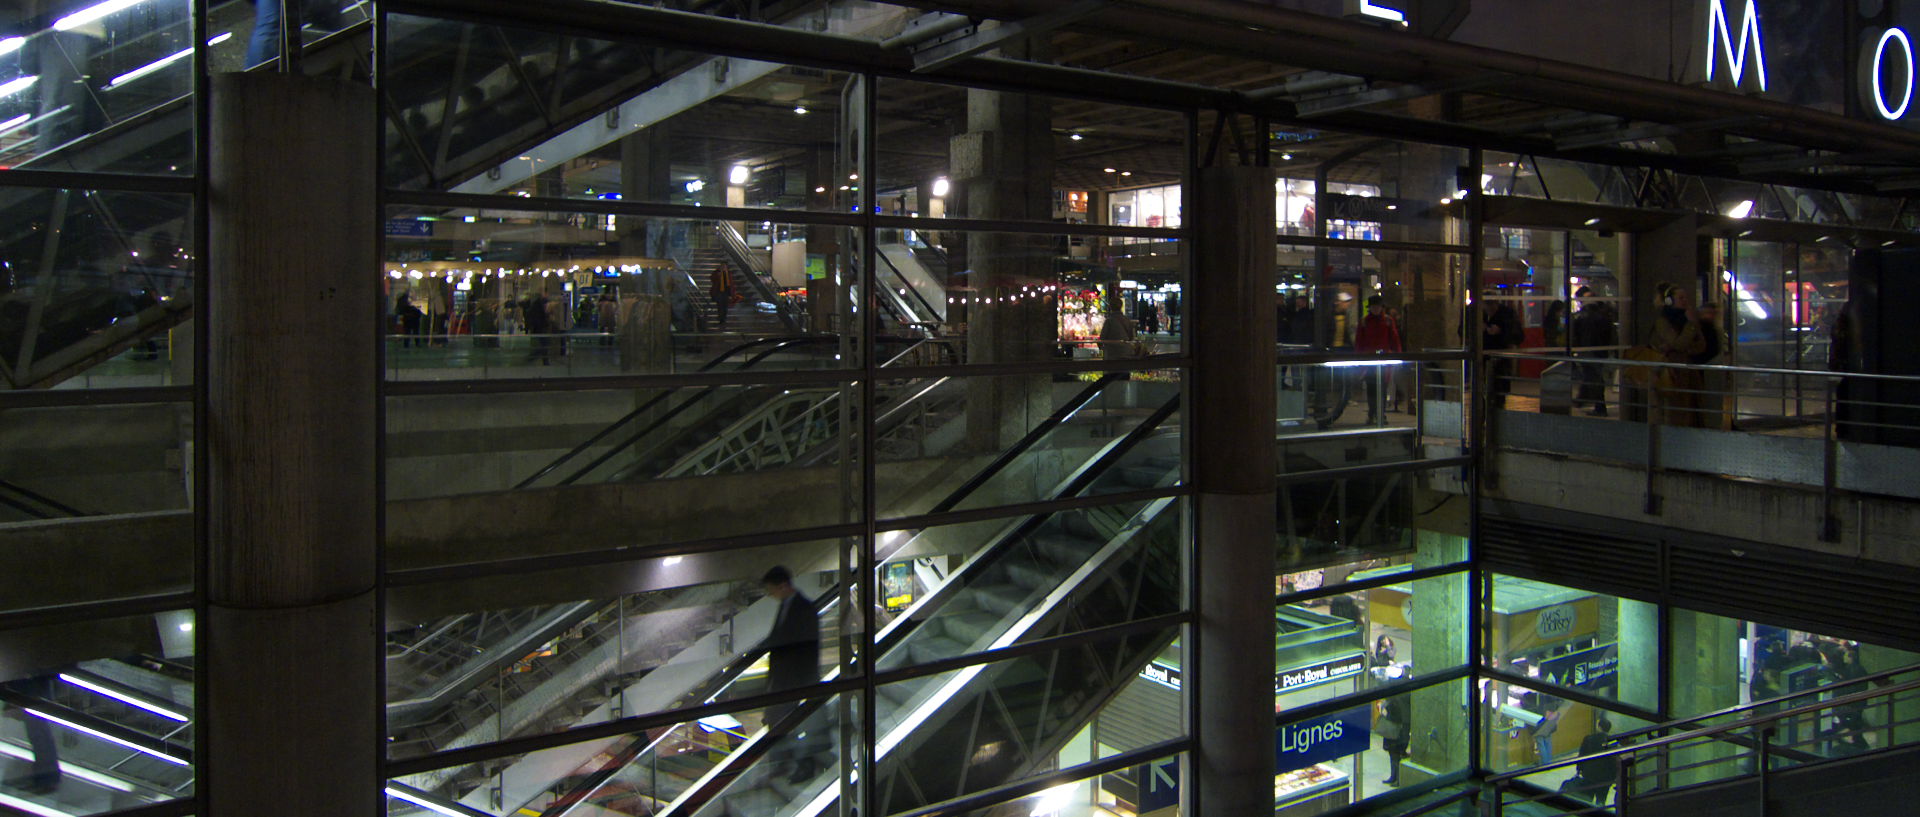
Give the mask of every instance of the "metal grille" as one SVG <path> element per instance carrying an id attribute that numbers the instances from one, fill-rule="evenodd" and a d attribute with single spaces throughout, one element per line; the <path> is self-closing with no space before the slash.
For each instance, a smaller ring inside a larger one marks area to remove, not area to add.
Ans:
<path id="1" fill-rule="evenodd" d="M 1624 537 L 1568 525 L 1488 514 L 1483 516 L 1478 544 L 1481 563 L 1486 569 L 1562 585 L 1600 590 L 1616 595 L 1649 598 L 1657 596 L 1660 585 L 1658 544 L 1654 541 Z"/>

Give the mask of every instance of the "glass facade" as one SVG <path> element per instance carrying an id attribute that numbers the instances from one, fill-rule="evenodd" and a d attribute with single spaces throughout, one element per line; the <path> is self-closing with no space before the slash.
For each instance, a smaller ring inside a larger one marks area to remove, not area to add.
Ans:
<path id="1" fill-rule="evenodd" d="M 338 330 L 378 338 L 376 472 L 339 475 L 378 490 L 376 622 L 362 646 L 383 694 L 378 722 L 381 808 L 389 815 L 819 814 L 1169 817 L 1193 802 L 1207 644 L 1197 566 L 1232 543 L 1207 528 L 1206 466 L 1235 452 L 1196 450 L 1208 321 L 1195 304 L 1245 277 L 1274 298 L 1273 436 L 1272 539 L 1236 568 L 1272 576 L 1273 660 L 1255 654 L 1258 708 L 1271 671 L 1274 813 L 1298 817 L 1358 803 L 1406 802 L 1482 776 L 1524 771 L 1604 749 L 1608 737 L 1795 694 L 1828 703 L 1920 654 L 1508 573 L 1482 565 L 1483 389 L 1546 403 L 1551 360 L 1486 366 L 1478 350 L 1613 355 L 1648 333 L 1640 238 L 1575 216 L 1488 214 L 1488 198 L 1723 215 L 1728 196 L 1779 222 L 1828 227 L 1869 197 L 1702 177 L 1695 198 L 1647 199 L 1648 171 L 1267 119 L 1251 145 L 1197 98 L 1147 82 L 1119 54 L 1103 88 L 1074 87 L 1037 42 L 1003 43 L 982 73 L 914 73 L 862 49 L 913 37 L 919 12 L 884 3 L 754 4 L 759 24 L 703 2 L 626 10 L 656 29 L 587 32 L 400 6 L 296 4 L 303 71 L 372 83 L 380 95 L 376 234 L 342 237 L 379 248 L 365 323 Z M 281 47 L 247 2 L 154 0 L 69 7 L 0 36 L 0 505 L 0 807 L 41 815 L 207 813 L 203 759 L 248 748 L 208 740 L 195 715 L 261 690 L 207 690 L 208 615 L 227 570 L 219 526 L 238 510 L 208 501 L 215 388 L 205 377 L 216 213 L 208 88 L 215 74 L 268 67 Z M 1850 248 L 1841 242 L 1721 233 L 1685 235 L 1711 263 L 1698 292 L 1721 307 L 1724 364 L 1823 370 L 1849 290 Z M 1204 170 L 1238 162 L 1270 170 L 1275 210 L 1250 239 L 1274 244 L 1273 269 L 1205 268 L 1223 240 L 1198 213 Z M 1614 794 L 1581 767 L 1516 778 L 1605 808 Z M 1809 404 L 1799 379 L 1748 374 L 1747 399 Z M 777 27 L 806 47 L 721 42 L 756 25 Z M 1084 61 L 1107 46 L 1073 29 L 1059 43 Z M 1815 717 L 1796 738 L 1836 743 Z"/>

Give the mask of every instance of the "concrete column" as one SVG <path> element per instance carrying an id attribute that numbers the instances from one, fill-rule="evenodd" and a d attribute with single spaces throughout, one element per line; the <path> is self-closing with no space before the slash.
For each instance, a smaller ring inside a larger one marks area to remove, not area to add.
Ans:
<path id="1" fill-rule="evenodd" d="M 1193 316 L 1194 361 L 1185 425 L 1191 434 L 1198 529 L 1193 566 L 1200 590 L 1195 598 L 1197 663 L 1191 701 L 1198 747 L 1191 759 L 1195 782 L 1185 814 L 1262 814 L 1272 812 L 1275 761 L 1273 568 L 1276 537 L 1276 454 L 1272 432 L 1275 415 L 1275 312 L 1270 307 L 1275 263 L 1273 173 L 1269 168 L 1224 167 L 1201 169 L 1189 200 L 1198 212 L 1188 221 L 1196 230 L 1188 315 Z"/>
<path id="2" fill-rule="evenodd" d="M 380 642 L 375 604 L 377 376 L 378 258 L 375 251 L 376 95 L 366 86 L 256 71 L 213 75 L 211 201 L 212 225 L 206 414 L 209 478 L 204 649 L 206 696 L 199 776 L 213 815 L 304 815 L 374 814 L 380 809 L 379 742 L 382 694 L 375 681 Z"/>
<path id="3" fill-rule="evenodd" d="M 1725 617 L 1685 610 L 1673 610 L 1671 629 L 1671 716 L 1687 717 L 1738 705 L 1740 701 L 1739 660 L 1739 622 Z M 1729 744 L 1717 742 L 1689 750 L 1674 752 L 1674 766 L 1690 765 L 1730 756 L 1735 749 Z M 1729 769 L 1721 764 L 1713 764 L 1675 774 L 1672 785 L 1710 781 L 1725 776 Z"/>
<path id="4" fill-rule="evenodd" d="M 948 210 L 978 219 L 1048 220 L 1053 176 L 1050 102 L 1046 97 L 969 89 L 967 99 L 968 132 L 951 139 L 952 194 L 958 199 Z M 1021 297 L 1052 281 L 1052 263 L 1047 253 L 1032 251 L 1034 243 L 1043 239 L 1025 235 L 977 232 L 965 234 L 965 261 L 974 295 L 984 301 L 968 308 L 967 361 L 977 363 L 1048 361 L 1058 340 L 1057 308 L 1052 297 Z M 1047 376 L 979 378 L 970 382 L 967 412 L 968 445 L 979 451 L 1001 451 L 1051 412 L 1051 382 Z"/>
<path id="5" fill-rule="evenodd" d="M 1659 677 L 1661 670 L 1659 655 L 1660 624 L 1658 604 L 1622 598 L 1616 600 L 1618 665 L 1615 691 L 1622 702 L 1653 711 L 1659 711 Z"/>
<path id="6" fill-rule="evenodd" d="M 1473 642 L 1466 631 L 1470 600 L 1468 576 L 1463 572 L 1412 581 L 1411 611 L 1407 617 L 1412 629 L 1412 668 L 1415 677 L 1431 675 L 1478 659 L 1467 652 Z M 1432 774 L 1444 774 L 1467 767 L 1471 743 L 1460 738 L 1462 691 L 1456 682 L 1418 690 L 1410 694 L 1409 760 L 1401 768 L 1402 781 L 1417 782 Z M 1415 531 L 1418 548 L 1413 565 L 1415 569 L 1457 564 L 1467 558 L 1467 537 L 1426 530 Z"/>

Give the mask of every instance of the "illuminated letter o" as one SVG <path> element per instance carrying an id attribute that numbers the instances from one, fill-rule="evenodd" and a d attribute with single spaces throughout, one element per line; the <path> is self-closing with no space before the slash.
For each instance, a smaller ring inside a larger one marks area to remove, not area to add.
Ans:
<path id="1" fill-rule="evenodd" d="M 1877 38 L 1869 31 L 1869 37 L 1874 41 L 1860 62 L 1860 85 L 1865 102 L 1886 120 L 1899 120 L 1908 112 L 1914 96 L 1916 73 L 1912 44 L 1906 32 L 1899 28 L 1888 28 L 1878 32 Z M 1883 78 L 1885 56 L 1890 42 L 1897 42 L 1904 67 L 1905 78 L 1897 105 L 1889 105 Z"/>

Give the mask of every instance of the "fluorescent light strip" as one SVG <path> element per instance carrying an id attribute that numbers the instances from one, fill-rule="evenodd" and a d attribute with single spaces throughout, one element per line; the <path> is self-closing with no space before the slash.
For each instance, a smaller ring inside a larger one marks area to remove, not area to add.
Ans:
<path id="1" fill-rule="evenodd" d="M 54 30 L 65 31 L 94 22 L 108 15 L 125 10 L 139 4 L 145 0 L 109 0 L 59 19 L 53 26 Z"/>
<path id="2" fill-rule="evenodd" d="M 77 724 L 65 720 L 33 709 L 25 709 L 26 713 L 108 741 L 180 766 L 191 766 L 188 762 L 156 750 Z"/>
<path id="3" fill-rule="evenodd" d="M 1407 361 L 1395 359 L 1382 359 L 1380 360 L 1355 360 L 1331 361 L 1321 364 L 1327 367 L 1377 367 L 1401 365 Z"/>
<path id="4" fill-rule="evenodd" d="M 26 37 L 17 36 L 3 39 L 0 39 L 0 55 L 4 55 L 20 49 L 26 41 Z"/>
<path id="5" fill-rule="evenodd" d="M 57 677 L 68 683 L 120 701 L 168 719 L 183 723 L 190 721 L 188 716 L 147 702 L 134 697 L 65 673 L 60 673 Z"/>
<path id="6" fill-rule="evenodd" d="M 125 781 L 107 776 L 62 760 L 58 765 L 65 774 L 108 788 L 128 793 L 134 792 L 134 787 Z M 0 753 L 25 761 L 33 761 L 33 754 L 28 750 L 9 743 L 0 742 Z"/>
<path id="7" fill-rule="evenodd" d="M 454 810 L 392 787 L 386 787 L 384 791 L 389 796 L 412 803 L 440 814 L 450 817 L 469 817 L 465 813 Z"/>
<path id="8" fill-rule="evenodd" d="M 20 77 L 0 85 L 0 97 L 10 96 L 32 86 L 40 78 L 36 75 Z"/>
<path id="9" fill-rule="evenodd" d="M 192 49 L 188 48 L 175 53 L 149 64 L 133 70 L 119 76 L 110 81 L 107 88 L 111 89 L 146 76 L 159 70 L 192 54 Z M 231 39 L 233 33 L 227 32 L 210 39 L 207 44 L 210 48 Z"/>
<path id="10" fill-rule="evenodd" d="M 0 793 L 0 804 L 43 817 L 77 817 L 77 815 Z"/>
<path id="11" fill-rule="evenodd" d="M 27 123 L 32 118 L 32 114 L 22 114 L 4 122 L 0 122 L 0 136 Z"/>

